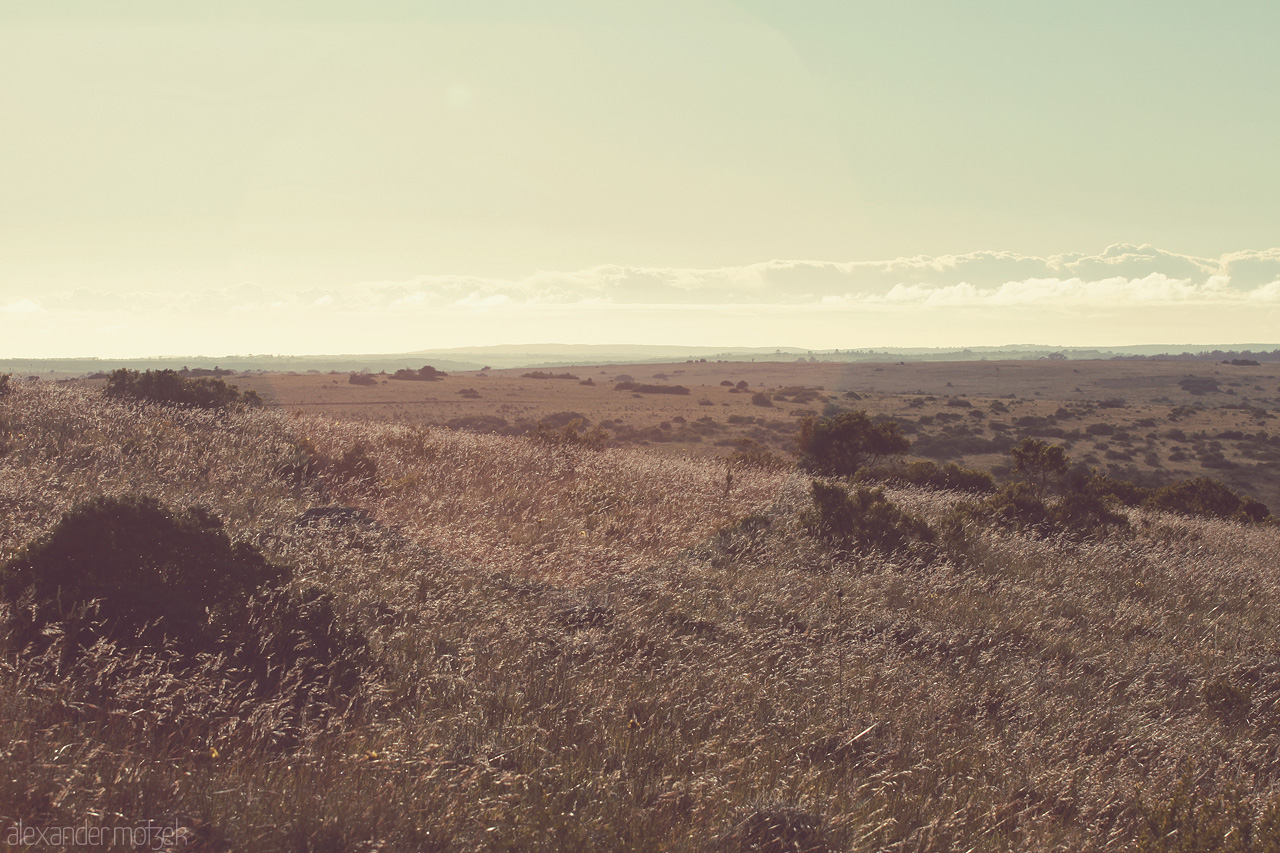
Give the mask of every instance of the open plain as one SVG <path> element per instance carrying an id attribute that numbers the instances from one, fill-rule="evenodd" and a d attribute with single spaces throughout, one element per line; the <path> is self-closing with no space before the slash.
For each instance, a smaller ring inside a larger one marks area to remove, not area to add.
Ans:
<path id="1" fill-rule="evenodd" d="M 805 416 L 855 409 L 898 420 L 913 441 L 912 456 L 1002 472 L 1007 463 L 1007 449 L 1024 435 L 1064 445 L 1074 461 L 1143 485 L 1157 485 L 1188 477 L 1210 475 L 1277 508 L 1280 500 L 1280 363 L 1240 364 L 1156 359 L 1068 360 L 1040 359 L 1027 361 L 858 363 L 786 362 L 698 362 L 492 370 L 457 373 L 435 382 L 398 381 L 376 373 L 373 385 L 351 385 L 345 373 L 241 375 L 229 380 L 287 410 L 322 413 L 343 420 L 371 420 L 519 434 L 548 418 L 558 427 L 575 416 L 606 431 L 615 443 L 649 446 L 658 452 L 698 455 L 728 455 L 742 438 L 756 441 L 785 457 L 793 450 L 796 425 Z M 616 390 L 620 380 L 661 387 L 684 386 L 686 395 Z M 540 374 L 570 378 L 529 378 Z"/>

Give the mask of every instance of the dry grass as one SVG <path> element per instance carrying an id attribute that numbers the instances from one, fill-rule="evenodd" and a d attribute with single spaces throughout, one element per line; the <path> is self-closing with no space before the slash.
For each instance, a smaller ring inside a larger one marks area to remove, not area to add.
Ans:
<path id="1" fill-rule="evenodd" d="M 25 826 L 175 822 L 189 834 L 189 850 L 1122 850 L 1139 848 L 1169 791 L 1186 776 L 1192 809 L 1219 796 L 1242 804 L 1233 824 L 1264 812 L 1280 790 L 1280 665 L 1277 657 L 1280 531 L 1135 512 L 1131 531 L 1094 541 L 1039 539 L 981 528 L 967 530 L 964 558 L 929 564 L 865 553 L 840 558 L 801 533 L 808 481 L 788 472 L 736 471 L 729 493 L 720 463 L 658 458 L 638 450 L 574 451 L 517 439 L 264 413 L 208 414 L 110 404 L 88 391 L 24 383 L 0 403 L 9 451 L 0 461 L 0 562 L 54 524 L 62 511 L 89 495 L 134 493 L 213 508 L 234 535 L 295 566 L 297 584 L 321 585 L 335 597 L 344 622 L 365 632 L 379 666 L 368 674 L 358 706 L 300 719 L 281 701 L 232 706 L 226 698 L 236 676 L 216 659 L 176 675 L 162 657 L 95 646 L 77 668 L 58 672 L 7 649 L 0 677 L 0 833 L 21 819 Z M 362 442 L 379 470 L 376 484 L 280 476 L 305 442 L 332 458 Z M 361 506 L 382 526 L 314 531 L 292 523 L 304 509 L 329 501 Z M 919 490 L 889 491 L 890 498 L 925 518 L 940 519 L 956 496 Z M 111 680 L 109 699 L 94 703 L 93 684 Z"/>

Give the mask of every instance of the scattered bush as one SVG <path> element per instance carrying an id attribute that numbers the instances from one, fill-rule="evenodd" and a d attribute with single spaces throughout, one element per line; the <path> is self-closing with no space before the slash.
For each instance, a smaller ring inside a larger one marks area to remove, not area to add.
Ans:
<path id="1" fill-rule="evenodd" d="M 155 371 L 148 370 L 143 373 L 120 368 L 109 374 L 104 392 L 108 398 L 144 401 L 186 407 L 209 409 L 226 409 L 238 406 L 258 407 L 264 404 L 256 392 L 248 391 L 241 394 L 236 386 L 227 384 L 221 379 L 206 377 L 188 379 L 171 369 Z"/>
<path id="2" fill-rule="evenodd" d="M 415 371 L 409 368 L 399 369 L 389 378 L 398 380 L 415 381 L 439 381 L 449 375 L 427 364 Z"/>
<path id="3" fill-rule="evenodd" d="M 799 465 L 803 470 L 828 476 L 852 476 L 865 464 L 874 464 L 883 456 L 906 454 L 911 445 L 895 421 L 874 422 L 862 411 L 841 413 L 833 418 L 806 417 L 801 423 L 795 439 L 800 453 Z"/>
<path id="4" fill-rule="evenodd" d="M 366 485 L 371 485 L 377 482 L 377 466 L 375 461 L 369 456 L 367 448 L 362 442 L 358 442 L 345 451 L 342 457 L 328 467 L 328 472 L 335 481 L 342 482 L 356 482 Z"/>
<path id="5" fill-rule="evenodd" d="M 764 407 L 773 407 L 773 402 L 768 395 L 762 392 L 758 392 L 753 394 L 751 401 L 753 405 Z"/>
<path id="6" fill-rule="evenodd" d="M 982 493 L 993 493 L 996 488 L 993 476 L 984 471 L 962 467 L 954 463 L 939 465 L 932 461 L 924 460 L 912 462 L 904 466 L 882 466 L 875 468 L 864 468 L 857 475 L 858 480 L 877 480 L 885 482 L 895 482 L 943 490 L 964 491 Z"/>
<path id="7" fill-rule="evenodd" d="M 886 553 L 893 553 L 932 543 L 935 535 L 928 524 L 889 501 L 881 488 L 856 487 L 850 491 L 836 484 L 815 480 L 812 484 L 812 504 L 801 516 L 801 524 L 815 538 L 840 550 L 877 549 Z"/>
<path id="8" fill-rule="evenodd" d="M 1147 501 L 1147 505 L 1153 508 L 1182 514 L 1222 518 L 1240 521 L 1262 521 L 1270 516 L 1269 509 L 1262 503 L 1250 497 L 1238 494 L 1220 481 L 1205 477 L 1198 477 L 1159 488 Z"/>
<path id="9" fill-rule="evenodd" d="M 531 434 L 531 438 L 539 443 L 555 447 L 574 447 L 592 450 L 599 450 L 609 442 L 609 435 L 598 426 L 590 430 L 586 429 L 586 421 L 582 418 L 577 418 L 557 428 L 546 419 L 538 425 L 537 429 Z"/>
<path id="10" fill-rule="evenodd" d="M 372 386 L 376 385 L 378 380 L 373 374 L 363 373 L 351 373 L 348 380 L 349 384 L 364 386 Z"/>
<path id="11" fill-rule="evenodd" d="M 571 374 L 567 372 L 559 374 L 554 374 L 542 371 L 533 371 L 527 373 L 521 374 L 521 378 L 532 379 L 551 379 L 574 380 L 579 380 L 578 376 Z"/>
<path id="12" fill-rule="evenodd" d="M 1025 438 L 1010 450 L 1015 472 L 1030 478 L 1038 497 L 1043 498 L 1051 481 L 1066 476 L 1069 466 L 1068 459 L 1063 446 L 1048 444 L 1037 439 Z"/>
<path id="13" fill-rule="evenodd" d="M 0 374 L 0 397 L 8 396 L 12 392 L 11 379 L 11 374 L 5 373 L 7 374 Z"/>
<path id="14" fill-rule="evenodd" d="M 74 642 L 86 646 L 98 634 L 128 645 L 161 646 L 165 637 L 189 652 L 207 649 L 219 633 L 242 621 L 247 600 L 262 586 L 280 584 L 289 573 L 268 563 L 253 545 L 230 542 L 221 521 L 201 506 L 175 512 L 149 497 L 128 496 L 119 498 L 99 497 L 74 506 L 52 530 L 0 569 L 0 592 L 13 605 L 10 626 L 20 648 L 36 639 L 46 625 L 78 610 L 83 619 Z"/>
<path id="15" fill-rule="evenodd" d="M 661 385 L 643 384 L 630 381 L 617 382 L 614 388 L 615 391 L 630 391 L 641 394 L 660 394 L 689 395 L 690 391 L 687 387 L 680 385 Z"/>

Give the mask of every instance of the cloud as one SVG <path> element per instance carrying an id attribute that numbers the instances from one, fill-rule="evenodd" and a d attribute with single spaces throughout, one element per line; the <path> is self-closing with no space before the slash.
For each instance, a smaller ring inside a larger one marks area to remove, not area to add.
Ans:
<path id="1" fill-rule="evenodd" d="M 29 299 L 22 299 L 5 305 L 0 305 L 0 312 L 16 314 L 29 314 L 42 312 L 43 308 L 35 302 Z"/>
<path id="2" fill-rule="evenodd" d="M 774 260 L 721 268 L 648 268 L 607 265 L 572 271 L 541 271 L 519 279 L 449 275 L 292 290 L 251 283 L 184 293 L 178 290 L 120 293 L 83 288 L 0 303 L 3 316 L 24 315 L 5 332 L 10 354 L 64 354 L 72 343 L 87 354 L 112 354 L 172 352 L 331 352 L 408 351 L 427 347 L 547 341 L 829 346 L 964 345 L 1036 342 L 1089 345 L 1199 341 L 1207 343 L 1276 342 L 1280 321 L 1280 249 L 1232 253 L 1215 259 L 1176 254 L 1145 245 L 1117 244 L 1098 254 L 1066 254 L 1042 257 L 990 251 L 865 262 Z"/>

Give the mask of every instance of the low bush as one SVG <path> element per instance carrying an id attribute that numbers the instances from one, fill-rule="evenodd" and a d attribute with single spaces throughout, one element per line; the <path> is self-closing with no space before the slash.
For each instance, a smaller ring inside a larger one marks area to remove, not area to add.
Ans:
<path id="1" fill-rule="evenodd" d="M 608 444 L 609 434 L 598 426 L 588 430 L 584 418 L 576 418 L 558 427 L 545 418 L 529 436 L 535 441 L 548 446 L 580 448 L 592 450 L 600 450 Z"/>
<path id="2" fill-rule="evenodd" d="M 896 421 L 873 422 L 863 411 L 843 413 L 832 418 L 806 417 L 801 423 L 795 439 L 800 453 L 799 466 L 804 470 L 828 476 L 853 476 L 863 465 L 874 465 L 881 457 L 905 454 L 911 446 Z"/>
<path id="3" fill-rule="evenodd" d="M 229 385 L 220 379 L 210 377 L 186 378 L 171 369 L 140 372 L 121 368 L 108 375 L 105 393 L 108 398 L 153 402 L 162 404 L 205 409 L 226 409 L 240 406 L 261 407 L 264 403 L 255 391 L 240 393 L 236 385 Z"/>
<path id="4" fill-rule="evenodd" d="M 858 481 L 869 480 L 900 483 L 937 489 L 986 493 L 995 492 L 995 479 L 987 472 L 962 467 L 954 463 L 939 465 L 932 461 L 924 460 L 910 463 L 904 466 L 894 465 L 863 469 L 858 475 Z"/>
<path id="5" fill-rule="evenodd" d="M 415 381 L 437 381 L 447 378 L 448 374 L 438 370 L 432 366 L 425 365 L 417 370 L 406 368 L 397 370 L 390 378 L 398 380 Z"/>
<path id="6" fill-rule="evenodd" d="M 578 380 L 580 377 L 567 372 L 559 374 L 554 374 L 542 371 L 533 371 L 521 375 L 521 378 L 534 379 L 551 379 L 574 380 Z"/>
<path id="7" fill-rule="evenodd" d="M 812 484 L 812 504 L 801 516 L 801 525 L 815 538 L 839 550 L 874 549 L 890 554 L 933 544 L 935 536 L 928 524 L 921 519 L 903 510 L 886 498 L 882 488 L 856 487 L 849 491 L 837 484 L 816 480 Z"/>
<path id="8" fill-rule="evenodd" d="M 19 648 L 36 640 L 47 625 L 79 610 L 83 618 L 74 641 L 83 646 L 99 635 L 129 645 L 160 646 L 166 637 L 185 650 L 205 650 L 219 634 L 243 619 L 243 610 L 251 596 L 262 586 L 281 584 L 289 575 L 284 569 L 269 564 L 253 545 L 231 542 L 218 519 L 200 506 L 174 512 L 150 497 L 128 496 L 119 498 L 99 497 L 74 506 L 51 530 L 0 569 L 0 592 L 12 606 L 10 628 Z"/>
<path id="9" fill-rule="evenodd" d="M 349 384 L 364 386 L 372 386 L 377 384 L 377 378 L 373 374 L 361 373 L 351 373 L 348 380 Z"/>
<path id="10" fill-rule="evenodd" d="M 1250 497 L 1238 494 L 1220 481 L 1205 477 L 1198 477 L 1158 488 L 1146 501 L 1146 505 L 1153 508 L 1181 514 L 1221 518 L 1239 521 L 1262 521 L 1271 516 L 1266 505 Z"/>
<path id="11" fill-rule="evenodd" d="M 680 385 L 661 385 L 643 384 L 630 381 L 617 382 L 614 388 L 615 391 L 630 391 L 642 394 L 660 394 L 689 395 L 690 391 L 687 387 Z"/>

